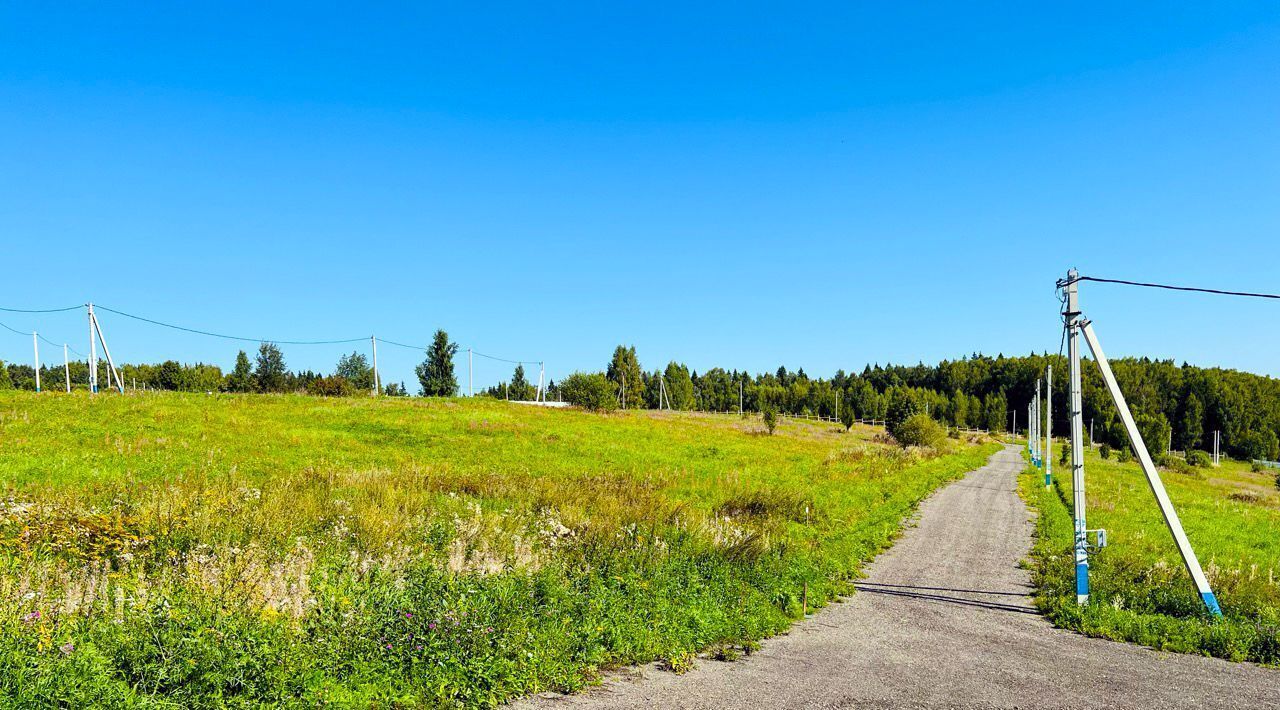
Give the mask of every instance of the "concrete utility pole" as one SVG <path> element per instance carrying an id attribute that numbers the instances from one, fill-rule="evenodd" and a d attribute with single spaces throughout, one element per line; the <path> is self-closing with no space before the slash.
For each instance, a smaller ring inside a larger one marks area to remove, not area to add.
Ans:
<path id="1" fill-rule="evenodd" d="M 1078 466 L 1079 471 L 1075 494 L 1077 585 L 1077 598 L 1080 603 L 1088 603 L 1087 531 L 1084 518 L 1083 454 L 1081 449 L 1082 417 L 1079 402 L 1079 355 L 1077 333 L 1083 336 L 1092 353 L 1131 442 L 1138 460 L 1188 572 L 1194 581 L 1205 607 L 1214 616 L 1221 616 L 1221 610 L 1180 522 L 1109 364 L 1089 321 L 1080 317 L 1076 286 L 1079 276 L 1073 269 L 1060 285 L 1066 289 L 1065 315 L 1068 321 L 1073 372 L 1073 437 L 1073 467 Z M 1098 547 L 1105 545 L 1105 532 L 1099 531 Z"/>
<path id="2" fill-rule="evenodd" d="M 376 336 L 371 336 L 372 358 L 373 382 L 373 396 L 376 396 L 380 394 L 380 383 L 377 360 Z"/>
<path id="3" fill-rule="evenodd" d="M 1085 511 L 1085 489 L 1082 441 L 1083 425 L 1082 416 L 1081 377 L 1078 337 L 1080 329 L 1077 284 L 1077 271 L 1071 270 L 1068 274 L 1064 315 L 1068 332 L 1069 380 L 1069 412 L 1071 420 L 1072 451 L 1071 456 L 1073 492 L 1074 542 L 1074 556 L 1076 567 L 1076 585 L 1077 603 L 1083 605 L 1089 601 L 1088 552 Z"/>
<path id="4" fill-rule="evenodd" d="M 40 369 L 38 340 L 38 333 L 33 331 L 34 366 L 35 368 L 35 390 L 37 393 L 41 391 Z"/>
<path id="5" fill-rule="evenodd" d="M 88 317 L 87 317 L 89 332 L 89 371 L 90 389 L 91 393 L 98 393 L 97 361 L 93 306 L 91 302 L 87 304 Z"/>
<path id="6" fill-rule="evenodd" d="M 739 382 L 739 413 L 741 416 L 744 412 L 743 405 L 743 384 L 741 380 Z"/>
<path id="7" fill-rule="evenodd" d="M 473 353 L 471 348 L 468 348 L 468 392 L 469 396 L 474 396 L 473 377 Z"/>
<path id="8" fill-rule="evenodd" d="M 1052 376 L 1053 370 L 1051 364 L 1047 366 L 1046 383 L 1045 438 L 1045 487 L 1050 488 L 1052 483 L 1051 474 L 1053 452 L 1052 451 Z"/>
<path id="9" fill-rule="evenodd" d="M 64 372 L 66 380 L 66 392 L 71 393 L 71 385 L 69 371 L 68 346 L 64 342 Z"/>

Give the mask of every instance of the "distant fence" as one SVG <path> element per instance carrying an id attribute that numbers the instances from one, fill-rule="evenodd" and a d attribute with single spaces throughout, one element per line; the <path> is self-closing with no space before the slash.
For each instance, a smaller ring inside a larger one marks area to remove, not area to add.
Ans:
<path id="1" fill-rule="evenodd" d="M 1275 468 L 1280 469 L 1280 462 L 1258 459 L 1252 459 L 1251 463 L 1271 468 Z"/>

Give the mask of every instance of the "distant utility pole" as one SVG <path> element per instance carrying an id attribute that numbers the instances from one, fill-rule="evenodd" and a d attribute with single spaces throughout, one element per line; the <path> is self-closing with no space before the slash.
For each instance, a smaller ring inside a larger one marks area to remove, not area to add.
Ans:
<path id="1" fill-rule="evenodd" d="M 380 383 L 377 359 L 377 355 L 376 336 L 371 335 L 373 382 L 373 396 L 380 395 Z"/>
<path id="2" fill-rule="evenodd" d="M 1089 441 L 1090 449 L 1094 448 L 1093 447 L 1094 437 L 1094 418 L 1091 417 L 1089 431 Z"/>
<path id="3" fill-rule="evenodd" d="M 98 347 L 93 337 L 93 304 L 89 303 L 89 392 L 95 394 L 98 392 Z"/>
<path id="4" fill-rule="evenodd" d="M 71 384 L 69 372 L 68 345 L 64 343 L 64 370 L 66 381 L 66 392 L 71 393 Z"/>
<path id="5" fill-rule="evenodd" d="M 1045 488 L 1051 488 L 1052 435 L 1052 364 L 1047 366 L 1046 385 L 1045 437 Z"/>
<path id="6" fill-rule="evenodd" d="M 741 380 L 739 382 L 739 413 L 741 416 L 744 412 L 743 403 L 743 384 Z"/>
<path id="7" fill-rule="evenodd" d="M 33 331 L 34 364 L 35 368 L 35 390 L 38 394 L 41 390 L 40 369 L 38 341 L 38 334 Z"/>
<path id="8" fill-rule="evenodd" d="M 469 396 L 474 396 L 473 377 L 473 353 L 471 348 L 468 348 L 468 380 L 469 384 L 468 389 Z"/>

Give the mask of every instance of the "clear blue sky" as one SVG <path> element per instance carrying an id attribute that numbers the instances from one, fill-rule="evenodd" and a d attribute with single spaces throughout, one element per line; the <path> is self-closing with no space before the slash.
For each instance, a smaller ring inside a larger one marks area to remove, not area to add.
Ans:
<path id="1" fill-rule="evenodd" d="M 1060 337 L 1052 282 L 1070 266 L 1101 276 L 1280 291 L 1280 10 L 1276 3 L 1140 4 L 748 4 L 715 6 L 540 3 L 474 10 L 466 3 L 333 8 L 326 4 L 209 3 L 203 7 L 0 5 L 0 307 L 43 307 L 93 300 L 125 311 L 217 331 L 285 339 L 365 336 L 424 343 L 437 326 L 485 353 L 547 361 L 550 375 L 603 366 L 614 344 L 634 343 L 647 369 L 677 358 L 697 369 L 801 367 L 816 375 L 881 363 L 1057 349 Z M 1111 354 L 1144 354 L 1280 374 L 1280 305 L 1086 285 L 1083 302 Z M 238 346 L 102 316 L 117 359 L 231 362 Z M 0 321 L 85 350 L 86 329 L 79 317 L 0 314 Z M 290 366 L 330 370 L 339 347 L 285 349 Z M 386 379 L 410 381 L 419 354 L 381 349 Z M 0 331 L 0 359 L 29 360 L 29 342 Z M 477 385 L 509 375 L 508 365 L 478 368 Z"/>

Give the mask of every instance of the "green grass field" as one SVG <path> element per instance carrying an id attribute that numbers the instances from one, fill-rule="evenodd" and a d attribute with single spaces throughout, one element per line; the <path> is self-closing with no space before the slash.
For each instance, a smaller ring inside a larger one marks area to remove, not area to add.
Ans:
<path id="1" fill-rule="evenodd" d="M 487 705 L 543 689 L 576 689 L 610 666 L 661 659 L 678 671 L 703 649 L 731 657 L 845 591 L 861 565 L 890 542 L 913 507 L 934 489 L 982 463 L 995 446 L 953 443 L 945 455 L 906 451 L 875 440 L 872 431 L 786 421 L 775 436 L 764 436 L 758 419 L 666 413 L 587 414 L 490 401 L 157 394 L 103 395 L 4 392 L 0 397 L 0 694 L 5 706 L 192 707 L 331 704 L 396 706 Z"/>
<path id="2" fill-rule="evenodd" d="M 1161 476 L 1224 612 L 1224 619 L 1212 620 L 1206 614 L 1137 462 L 1120 463 L 1089 451 L 1085 460 L 1088 527 L 1107 529 L 1110 544 L 1091 559 L 1091 605 L 1084 609 L 1075 604 L 1070 503 L 1073 497 L 1069 467 L 1055 464 L 1055 488 L 1046 492 L 1039 470 L 1020 477 L 1023 494 L 1038 509 L 1037 540 L 1032 559 L 1042 609 L 1059 625 L 1097 636 L 1140 643 L 1154 648 L 1280 665 L 1280 493 L 1275 486 L 1275 472 L 1253 473 L 1245 463 L 1225 461 L 1220 467 L 1192 469 L 1191 474 L 1161 470 Z"/>

